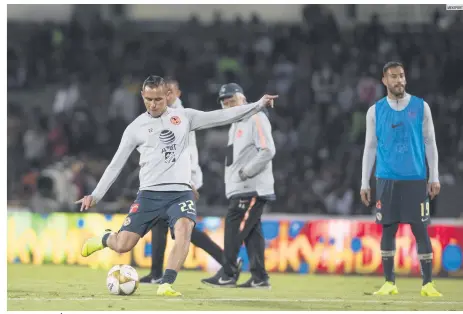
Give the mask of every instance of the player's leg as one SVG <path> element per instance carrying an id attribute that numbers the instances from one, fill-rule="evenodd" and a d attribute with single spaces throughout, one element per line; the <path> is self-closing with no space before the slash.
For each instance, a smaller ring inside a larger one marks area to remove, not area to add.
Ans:
<path id="1" fill-rule="evenodd" d="M 163 268 L 165 252 L 167 242 L 168 224 L 163 220 L 159 220 L 151 230 L 152 240 L 151 244 L 152 248 L 151 259 L 152 257 L 151 271 L 148 275 L 141 278 L 140 283 L 156 284 L 160 283 L 163 275 Z"/>
<path id="2" fill-rule="evenodd" d="M 250 207 L 247 216 L 246 214 L 244 225 L 240 233 L 239 238 L 244 239 L 250 263 L 251 278 L 244 283 L 237 286 L 241 288 L 263 288 L 270 289 L 269 277 L 265 267 L 265 240 L 262 229 L 261 217 L 265 207 L 269 202 L 258 197 Z"/>
<path id="3" fill-rule="evenodd" d="M 243 221 L 248 211 L 255 201 L 253 198 L 240 198 L 230 200 L 229 208 L 225 220 L 224 248 L 223 267 L 224 274 L 237 280 L 236 276 L 238 272 L 237 257 L 241 246 L 245 237 L 243 233 L 241 233 L 241 226 L 245 226 Z"/>
<path id="4" fill-rule="evenodd" d="M 397 294 L 398 290 L 395 284 L 394 266 L 395 246 L 395 238 L 398 228 L 398 224 L 400 220 L 399 207 L 400 195 L 396 193 L 394 186 L 395 182 L 391 180 L 378 179 L 376 189 L 376 223 L 382 224 L 383 228 L 380 246 L 381 252 L 383 269 L 385 278 L 385 282 L 381 288 L 373 294 L 377 295 L 386 295 Z"/>
<path id="5" fill-rule="evenodd" d="M 382 263 L 385 280 L 386 281 L 380 289 L 373 294 L 380 295 L 384 295 L 397 294 L 398 290 L 395 284 L 394 264 L 395 250 L 395 238 L 398 228 L 399 224 L 397 223 L 390 224 L 384 225 L 383 224 L 383 228 L 380 246 L 382 259 Z"/>
<path id="6" fill-rule="evenodd" d="M 195 222 L 189 218 L 183 217 L 177 220 L 174 227 L 175 238 L 173 246 L 168 258 L 166 266 L 166 270 L 163 277 L 163 283 L 173 284 L 177 276 L 177 274 L 181 268 L 188 254 L 191 238 L 191 234 L 195 224 Z"/>
<path id="7" fill-rule="evenodd" d="M 120 232 L 107 234 L 107 237 L 103 237 L 102 241 L 104 246 L 109 248 L 118 253 L 125 253 L 130 251 L 138 242 L 140 238 L 140 235 L 134 232 L 128 231 L 122 231 Z"/>
<path id="8" fill-rule="evenodd" d="M 421 295 L 426 296 L 442 296 L 442 294 L 436 290 L 432 281 L 432 268 L 433 254 L 432 247 L 426 224 L 419 222 L 421 223 L 417 223 L 411 224 L 411 229 L 415 237 L 416 243 L 417 245 L 418 257 L 420 261 L 421 269 L 423 280 L 423 284 L 421 292 Z"/>
<path id="9" fill-rule="evenodd" d="M 171 229 L 171 235 L 174 240 L 174 244 L 168 258 L 165 272 L 162 279 L 162 283 L 159 287 L 157 293 L 159 295 L 170 296 L 179 296 L 182 294 L 172 289 L 172 285 L 175 281 L 178 273 L 184 262 L 188 254 L 191 238 L 192 231 L 195 225 L 196 219 L 196 210 L 194 200 L 194 196 L 191 191 L 174 193 L 176 199 L 173 199 L 167 211 L 169 221 L 169 225 Z"/>
<path id="10" fill-rule="evenodd" d="M 154 211 L 150 211 L 150 208 L 156 208 L 152 201 L 144 197 L 143 196 L 144 191 L 140 192 L 140 193 L 132 206 L 128 215 L 124 221 L 123 225 L 117 233 L 107 230 L 102 235 L 88 239 L 83 245 L 81 255 L 86 257 L 94 253 L 107 247 L 119 253 L 125 253 L 131 250 L 136 245 L 140 238 L 144 236 L 149 231 L 150 223 L 154 223 L 157 220 L 158 212 Z"/>
<path id="11" fill-rule="evenodd" d="M 242 199 L 235 198 L 230 200 L 228 211 L 225 220 L 224 250 L 222 267 L 217 274 L 209 278 L 200 280 L 204 283 L 208 285 L 223 287 L 235 287 L 240 271 L 240 265 L 237 259 L 240 247 L 244 239 L 239 237 L 241 224 L 251 201 L 250 198 Z"/>
<path id="12" fill-rule="evenodd" d="M 433 253 L 430 238 L 428 234 L 427 225 L 429 224 L 430 220 L 429 200 L 427 194 L 427 182 L 424 180 L 416 180 L 414 181 L 405 181 L 401 182 L 399 191 L 400 191 L 403 205 L 401 209 L 402 222 L 409 223 L 415 238 L 417 246 L 418 255 L 420 262 L 423 279 L 423 284 L 421 292 L 422 296 L 442 296 L 435 288 L 432 282 L 432 267 Z"/>
<path id="13" fill-rule="evenodd" d="M 94 253 L 107 247 L 118 253 L 125 253 L 131 250 L 138 242 L 140 238 L 140 235 L 136 233 L 127 231 L 122 231 L 115 233 L 110 230 L 106 230 L 102 236 L 93 237 L 87 240 L 84 244 L 82 248 L 81 254 L 83 257 L 87 257 Z"/>
<path id="14" fill-rule="evenodd" d="M 248 254 L 250 265 L 251 278 L 244 283 L 237 286 L 239 288 L 257 288 L 270 289 L 271 287 L 269 280 L 269 276 L 265 268 L 265 240 L 262 231 L 262 226 L 260 221 L 253 229 L 247 238 L 246 237 L 245 243 Z"/>
<path id="15" fill-rule="evenodd" d="M 223 251 L 205 232 L 201 231 L 196 228 L 194 228 L 192 232 L 191 238 L 191 242 L 196 246 L 202 249 L 215 259 L 219 264 L 222 264 Z"/>

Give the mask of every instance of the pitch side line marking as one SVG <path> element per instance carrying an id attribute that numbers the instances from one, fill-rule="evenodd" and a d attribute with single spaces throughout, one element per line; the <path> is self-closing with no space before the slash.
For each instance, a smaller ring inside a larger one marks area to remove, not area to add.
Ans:
<path id="1" fill-rule="evenodd" d="M 283 302 L 298 302 L 302 303 L 321 302 L 353 303 L 383 303 L 388 302 L 398 304 L 413 304 L 417 303 L 428 304 L 463 304 L 463 301 L 426 301 L 417 299 L 415 300 L 378 299 L 374 300 L 361 300 L 339 299 L 324 299 L 320 298 L 306 299 L 268 299 L 246 298 L 213 298 L 209 299 L 205 298 L 180 298 L 182 297 L 174 299 L 163 299 L 163 301 L 180 302 Z M 84 297 L 80 298 L 19 298 L 9 297 L 7 301 L 120 301 L 152 301 L 157 298 L 133 298 L 120 296 L 120 298 L 115 297 L 113 298 Z"/>

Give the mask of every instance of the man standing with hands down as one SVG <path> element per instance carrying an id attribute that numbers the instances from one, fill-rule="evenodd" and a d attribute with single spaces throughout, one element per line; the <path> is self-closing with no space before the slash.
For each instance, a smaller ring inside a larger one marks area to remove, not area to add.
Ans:
<path id="1" fill-rule="evenodd" d="M 108 230 L 100 236 L 88 239 L 83 246 L 81 254 L 86 257 L 106 247 L 120 253 L 129 252 L 158 220 L 168 221 L 172 237 L 175 241 L 169 256 L 162 282 L 157 291 L 157 295 L 178 296 L 182 294 L 171 288 L 188 253 L 191 235 L 196 219 L 195 201 L 191 186 L 191 162 L 189 150 L 189 135 L 191 131 L 215 127 L 233 123 L 256 113 L 268 106 L 273 106 L 273 101 L 277 96 L 264 95 L 259 101 L 247 107 L 240 107 L 231 109 L 206 112 L 190 109 L 172 109 L 167 107 L 167 97 L 169 93 L 163 78 L 156 76 L 149 76 L 143 83 L 141 94 L 147 110 L 132 122 L 125 130 L 118 149 L 92 194 L 86 196 L 75 203 L 81 203 L 81 210 L 87 210 L 101 200 L 117 177 L 134 149 L 140 153 L 140 186 L 138 196 L 118 233 Z"/>
<path id="2" fill-rule="evenodd" d="M 387 96 L 377 102 L 368 110 L 366 120 L 366 138 L 363 158 L 361 195 L 362 201 L 366 206 L 370 206 L 371 198 L 369 182 L 373 167 L 376 159 L 376 222 L 383 225 L 381 244 L 381 251 L 383 267 L 386 282 L 374 295 L 389 295 L 398 294 L 394 273 L 395 238 L 399 223 L 406 223 L 410 225 L 416 241 L 423 279 L 421 291 L 421 296 L 443 296 L 436 289 L 432 281 L 432 267 L 433 253 L 427 226 L 430 220 L 429 205 L 429 196 L 432 200 L 440 191 L 438 168 L 438 154 L 431 111 L 429 105 L 422 99 L 405 92 L 406 81 L 404 67 L 400 62 L 389 62 L 384 66 L 382 82 L 387 87 Z M 429 179 L 426 183 L 426 158 L 429 166 Z"/>
<path id="3" fill-rule="evenodd" d="M 236 262 L 240 247 L 244 240 L 250 261 L 251 279 L 237 287 L 244 288 L 270 288 L 269 277 L 265 269 L 265 240 L 262 232 L 261 217 L 265 207 L 275 198 L 272 165 L 272 160 L 275 154 L 275 147 L 271 131 L 271 127 L 267 114 L 262 111 L 251 116 L 246 116 L 235 123 L 230 127 L 225 169 L 225 178 L 226 196 L 229 200 L 229 207 L 225 223 L 224 256 L 222 269 L 213 277 L 201 281 L 206 284 L 218 287 L 233 287 L 237 285 L 239 267 Z M 221 86 L 218 99 L 221 105 L 228 110 L 250 106 L 247 102 L 242 89 L 238 84 L 231 83 Z"/>

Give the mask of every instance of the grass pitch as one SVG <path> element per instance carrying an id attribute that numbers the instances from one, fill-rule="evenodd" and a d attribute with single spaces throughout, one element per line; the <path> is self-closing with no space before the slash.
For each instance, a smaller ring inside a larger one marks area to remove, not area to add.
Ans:
<path id="1" fill-rule="evenodd" d="M 224 288 L 220 289 L 206 286 L 201 283 L 200 279 L 208 277 L 207 273 L 192 271 L 182 271 L 179 275 L 174 287 L 185 296 L 177 298 L 156 297 L 157 285 L 141 285 L 133 296 L 118 296 L 110 295 L 105 284 L 107 271 L 78 266 L 50 265 L 37 266 L 14 264 L 9 264 L 7 270 L 8 276 L 7 287 L 7 310 L 53 310 L 74 311 L 97 310 L 128 310 L 132 311 L 143 310 L 261 310 L 443 310 L 463 310 L 463 279 L 438 279 L 436 283 L 439 290 L 445 295 L 441 298 L 420 297 L 421 278 L 398 278 L 397 282 L 400 294 L 396 296 L 374 296 L 369 294 L 380 287 L 383 282 L 382 277 L 281 274 L 271 274 L 272 290 Z M 239 282 L 249 279 L 249 273 L 243 273 Z M 149 271 L 138 269 L 140 277 Z"/>

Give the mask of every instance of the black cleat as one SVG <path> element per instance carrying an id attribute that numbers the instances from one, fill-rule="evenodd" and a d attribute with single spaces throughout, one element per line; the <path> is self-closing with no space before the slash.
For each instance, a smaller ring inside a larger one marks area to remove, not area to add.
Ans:
<path id="1" fill-rule="evenodd" d="M 208 285 L 216 287 L 236 287 L 237 282 L 239 278 L 242 269 L 243 263 L 242 258 L 238 258 L 237 260 L 236 273 L 233 277 L 227 276 L 223 270 L 223 266 L 217 273 L 217 274 L 212 277 L 206 279 L 202 279 L 201 282 Z"/>
<path id="2" fill-rule="evenodd" d="M 152 278 L 154 277 L 150 274 L 146 276 L 145 276 L 140 279 L 140 283 L 143 284 L 160 284 L 162 280 L 162 277 L 155 279 L 157 278 Z"/>
<path id="3" fill-rule="evenodd" d="M 246 288 L 265 289 L 271 289 L 271 286 L 268 279 L 264 280 L 254 279 L 256 278 L 251 278 L 246 282 L 242 284 L 238 285 L 237 284 L 237 288 Z"/>
<path id="4" fill-rule="evenodd" d="M 217 273 L 217 274 L 212 277 L 206 279 L 202 279 L 201 282 L 207 285 L 213 286 L 216 287 L 222 287 L 227 288 L 236 287 L 237 282 L 236 278 L 230 277 L 224 273 L 223 268 Z"/>

